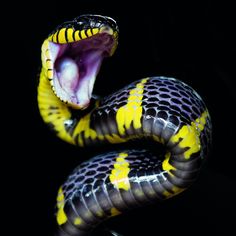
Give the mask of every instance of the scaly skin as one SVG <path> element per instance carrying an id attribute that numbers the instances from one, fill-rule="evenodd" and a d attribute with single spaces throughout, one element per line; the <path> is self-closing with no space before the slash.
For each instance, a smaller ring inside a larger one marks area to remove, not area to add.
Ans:
<path id="1" fill-rule="evenodd" d="M 66 235 L 75 236 L 86 235 L 94 229 L 98 224 L 107 219 L 130 209 L 154 202 L 167 199 L 181 192 L 191 185 L 197 177 L 202 165 L 203 161 L 207 156 L 211 139 L 211 122 L 206 106 L 198 94 L 191 87 L 176 79 L 165 77 L 149 77 L 136 81 L 105 98 L 92 102 L 86 110 L 80 112 L 59 99 L 53 91 L 53 66 L 48 62 L 49 53 L 46 44 L 52 39 L 65 43 L 69 43 L 75 39 L 64 35 L 66 31 L 59 28 L 46 39 L 42 48 L 42 70 L 38 90 L 38 102 L 40 113 L 45 122 L 56 132 L 57 136 L 69 143 L 80 146 L 109 145 L 126 142 L 132 139 L 140 139 L 151 140 L 158 143 L 157 147 L 161 144 L 166 149 L 164 157 L 158 157 L 147 150 L 127 150 L 110 152 L 97 156 L 78 166 L 59 189 L 57 200 L 57 210 L 56 217 L 59 228 L 57 235 Z M 111 28 L 117 39 L 117 27 L 112 24 Z M 80 37 L 87 37 L 83 28 L 79 30 Z M 89 32 L 100 31 L 95 23 L 95 28 L 89 28 Z M 115 51 L 115 44 L 111 54 Z"/>

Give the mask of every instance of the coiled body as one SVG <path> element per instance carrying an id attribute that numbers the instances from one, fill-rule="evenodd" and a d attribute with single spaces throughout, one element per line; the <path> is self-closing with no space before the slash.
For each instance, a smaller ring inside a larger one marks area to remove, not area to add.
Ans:
<path id="1" fill-rule="evenodd" d="M 128 210 L 168 198 L 180 193 L 193 183 L 197 176 L 202 164 L 208 153 L 211 136 L 211 122 L 206 106 L 200 97 L 191 87 L 180 81 L 173 78 L 161 77 L 149 77 L 134 82 L 122 89 L 102 99 L 94 101 L 84 110 L 80 112 L 60 101 L 51 88 L 45 68 L 42 69 L 38 91 L 39 110 L 43 118 L 57 134 L 61 138 L 68 142 L 82 147 L 86 146 L 107 145 L 128 142 L 132 140 L 148 140 L 158 147 L 162 145 L 165 151 L 163 156 L 157 156 L 148 150 L 124 150 L 111 152 L 99 155 L 78 166 L 59 189 L 57 200 L 57 210 L 56 217 L 59 228 L 58 235 L 66 235 L 75 236 L 86 235 L 104 220 Z"/>

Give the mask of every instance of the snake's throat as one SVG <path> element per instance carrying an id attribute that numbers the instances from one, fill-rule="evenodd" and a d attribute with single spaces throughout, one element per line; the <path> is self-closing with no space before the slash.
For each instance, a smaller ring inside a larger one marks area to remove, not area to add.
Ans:
<path id="1" fill-rule="evenodd" d="M 101 34 L 97 35 L 90 38 L 68 44 L 57 44 L 49 41 L 53 66 L 53 85 L 55 94 L 59 97 L 61 101 L 65 102 L 78 109 L 85 109 L 89 105 L 92 94 L 95 81 L 103 60 L 105 57 L 109 56 L 114 45 L 115 41 L 112 35 L 106 33 Z"/>

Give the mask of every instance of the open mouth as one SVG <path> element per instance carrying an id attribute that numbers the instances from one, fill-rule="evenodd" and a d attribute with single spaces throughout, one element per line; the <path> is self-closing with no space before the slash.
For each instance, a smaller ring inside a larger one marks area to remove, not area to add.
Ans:
<path id="1" fill-rule="evenodd" d="M 50 52 L 50 60 L 52 63 L 51 67 L 53 71 L 53 77 L 51 83 L 54 89 L 56 96 L 60 98 L 60 100 L 69 104 L 78 109 L 85 109 L 89 105 L 96 77 L 98 73 L 102 62 L 104 58 L 110 56 L 113 52 L 116 46 L 117 42 L 113 29 L 108 26 L 104 26 L 95 34 L 84 38 L 77 41 L 64 43 L 56 43 L 49 40 L 48 48 Z M 89 29 L 91 33 L 93 29 Z"/>

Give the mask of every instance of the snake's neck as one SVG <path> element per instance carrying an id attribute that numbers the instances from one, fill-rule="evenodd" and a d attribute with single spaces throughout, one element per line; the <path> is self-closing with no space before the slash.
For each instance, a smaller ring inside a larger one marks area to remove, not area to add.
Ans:
<path id="1" fill-rule="evenodd" d="M 41 116 L 46 124 L 55 132 L 58 137 L 67 142 L 71 144 L 76 144 L 73 136 L 73 132 L 74 127 L 79 121 L 79 117 L 75 118 L 72 113 L 72 109 L 69 108 L 68 105 L 60 101 L 58 97 L 54 93 L 51 86 L 49 81 L 45 74 L 44 68 L 42 68 L 38 87 L 38 105 Z"/>
<path id="2" fill-rule="evenodd" d="M 54 131 L 59 138 L 71 144 L 77 145 L 82 147 L 105 143 L 120 143 L 125 142 L 128 140 L 120 137 L 116 134 L 114 134 L 107 130 L 107 125 L 104 121 L 105 118 L 104 115 L 100 115 L 97 109 L 99 106 L 100 100 L 97 98 L 93 98 L 90 103 L 90 106 L 84 110 L 77 110 L 69 106 L 61 101 L 54 93 L 44 70 L 42 67 L 38 88 L 38 103 L 39 111 L 45 123 L 49 126 L 52 131 Z"/>

